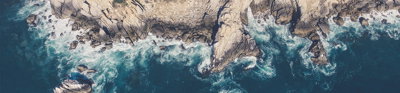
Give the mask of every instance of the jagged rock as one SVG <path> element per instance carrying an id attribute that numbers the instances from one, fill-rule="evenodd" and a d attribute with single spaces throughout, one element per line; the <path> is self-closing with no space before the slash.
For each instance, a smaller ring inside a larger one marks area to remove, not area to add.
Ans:
<path id="1" fill-rule="evenodd" d="M 181 47 L 180 48 L 184 50 L 186 50 L 186 48 L 183 44 L 179 46 Z"/>
<path id="2" fill-rule="evenodd" d="M 109 41 L 105 43 L 105 47 L 108 49 L 111 49 L 113 45 L 113 42 L 111 41 Z"/>
<path id="3" fill-rule="evenodd" d="M 364 18 L 365 17 L 361 17 L 360 16 L 359 21 L 362 26 L 368 26 L 369 24 L 368 19 Z"/>
<path id="4" fill-rule="evenodd" d="M 50 36 L 52 39 L 56 38 L 56 36 L 55 32 L 51 32 L 50 35 Z"/>
<path id="5" fill-rule="evenodd" d="M 315 32 L 316 27 L 311 25 L 310 23 L 300 22 L 301 23 L 297 23 L 297 24 L 292 32 L 292 34 L 293 34 L 300 37 L 306 37 L 310 35 L 310 34 Z"/>
<path id="6" fill-rule="evenodd" d="M 101 53 L 107 50 L 107 47 L 102 47 L 99 52 L 101 52 Z"/>
<path id="7" fill-rule="evenodd" d="M 387 20 L 388 19 L 384 19 L 380 22 L 384 24 L 389 24 Z"/>
<path id="8" fill-rule="evenodd" d="M 160 50 L 165 50 L 166 48 L 166 46 L 159 46 Z"/>
<path id="9" fill-rule="evenodd" d="M 313 55 L 311 59 L 315 64 L 322 65 L 328 64 L 327 54 L 326 53 L 325 49 L 324 49 L 321 41 L 319 40 L 315 41 L 313 41 L 312 45 L 311 45 L 309 50 L 312 54 L 313 52 Z"/>
<path id="10" fill-rule="evenodd" d="M 74 42 L 70 43 L 70 49 L 69 47 L 70 50 L 75 49 L 76 49 L 76 48 L 79 43 L 78 41 L 72 41 Z"/>
<path id="11" fill-rule="evenodd" d="M 334 17 L 333 20 L 337 25 L 342 26 L 344 23 L 344 19 L 338 16 L 339 17 Z"/>
<path id="12" fill-rule="evenodd" d="M 83 36 L 79 35 L 77 35 L 76 38 L 80 43 L 84 44 L 85 42 L 85 38 Z"/>
<path id="13" fill-rule="evenodd" d="M 90 44 L 90 46 L 94 48 L 102 44 L 101 43 L 101 42 L 96 40 L 92 40 Z"/>
<path id="14" fill-rule="evenodd" d="M 248 35 L 244 34 L 245 30 L 243 30 L 243 26 L 240 20 L 241 13 L 245 12 L 245 11 L 247 7 L 241 7 L 244 6 L 249 6 L 251 2 L 251 0 L 235 0 L 237 1 L 232 1 L 228 2 L 223 6 L 224 8 L 220 13 L 222 14 L 218 20 L 219 25 L 218 32 L 216 33 L 214 41 L 215 43 L 213 47 L 213 54 L 211 62 L 211 69 L 207 70 L 208 71 L 203 71 L 203 73 L 210 73 L 222 71 L 225 67 L 229 65 L 230 62 L 234 61 L 234 59 L 243 57 L 248 56 L 258 56 L 260 52 L 260 51 L 256 45 L 254 40 Z"/>
<path id="15" fill-rule="evenodd" d="M 33 14 L 32 14 L 28 16 L 26 20 L 27 24 L 30 26 L 36 26 L 37 24 L 37 15 Z"/>
<path id="16" fill-rule="evenodd" d="M 359 18 L 359 15 L 355 14 L 350 16 L 350 20 L 354 22 L 357 22 Z"/>

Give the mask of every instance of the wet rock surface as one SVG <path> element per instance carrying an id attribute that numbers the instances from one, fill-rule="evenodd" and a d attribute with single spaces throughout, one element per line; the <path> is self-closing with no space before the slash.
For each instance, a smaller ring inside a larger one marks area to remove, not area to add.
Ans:
<path id="1" fill-rule="evenodd" d="M 26 20 L 27 24 L 30 26 L 36 26 L 37 24 L 37 15 L 32 14 L 28 16 Z"/>
<path id="2" fill-rule="evenodd" d="M 368 26 L 369 24 L 368 19 L 364 18 L 365 17 L 361 17 L 360 16 L 359 21 L 362 26 Z"/>
<path id="3" fill-rule="evenodd" d="M 345 22 L 343 18 L 339 17 L 334 17 L 333 20 L 336 24 L 342 26 Z"/>
<path id="4" fill-rule="evenodd" d="M 255 18 L 266 19 L 270 16 L 274 17 L 276 24 L 289 25 L 289 29 L 293 35 L 309 39 L 313 42 L 308 51 L 315 55 L 311 59 L 315 64 L 323 65 L 329 63 L 328 57 L 321 40 L 329 34 L 329 29 L 328 20 L 331 19 L 338 25 L 344 25 L 344 18 L 348 17 L 351 21 L 358 22 L 364 26 L 369 25 L 368 20 L 359 16 L 374 11 L 385 11 L 391 9 L 398 9 L 400 4 L 398 0 L 302 0 L 201 0 L 168 0 L 164 1 L 154 0 L 123 0 L 124 4 L 115 3 L 111 0 L 51 0 L 54 15 L 60 18 L 70 18 L 75 22 L 72 26 L 72 30 L 88 29 L 89 31 L 77 36 L 77 42 L 82 43 L 89 42 L 92 47 L 104 45 L 103 52 L 112 47 L 112 43 L 122 43 L 133 44 L 136 40 L 144 39 L 151 33 L 155 36 L 169 40 L 181 40 L 187 43 L 196 42 L 201 42 L 209 44 L 212 48 L 211 69 L 203 72 L 210 73 L 222 71 L 234 59 L 246 56 L 257 56 L 261 54 L 255 42 L 242 27 L 248 23 L 246 13 L 247 9 L 251 9 Z M 36 17 L 29 17 L 26 23 L 31 24 L 35 22 L 30 19 L 36 19 Z M 72 42 L 71 47 L 78 44 L 76 42 Z"/>
<path id="5" fill-rule="evenodd" d="M 69 47 L 70 50 L 75 49 L 76 49 L 76 48 L 79 43 L 78 41 L 73 41 L 70 45 L 70 49 Z"/>

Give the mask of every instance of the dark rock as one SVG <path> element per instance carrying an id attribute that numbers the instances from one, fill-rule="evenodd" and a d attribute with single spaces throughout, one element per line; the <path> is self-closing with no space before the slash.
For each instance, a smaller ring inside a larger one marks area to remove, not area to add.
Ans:
<path id="1" fill-rule="evenodd" d="M 179 48 L 186 50 L 186 48 L 183 44 L 179 46 L 181 47 Z"/>
<path id="2" fill-rule="evenodd" d="M 160 50 L 165 50 L 166 48 L 166 46 L 159 46 Z"/>
<path id="3" fill-rule="evenodd" d="M 26 20 L 26 22 L 27 22 L 29 26 L 36 26 L 37 24 L 37 15 L 33 14 L 32 14 L 28 16 Z"/>
<path id="4" fill-rule="evenodd" d="M 101 52 L 101 53 L 107 50 L 107 48 L 106 47 L 102 47 L 99 52 Z"/>
<path id="5" fill-rule="evenodd" d="M 45 21 L 47 18 L 47 16 L 42 16 L 42 17 Z"/>
<path id="6" fill-rule="evenodd" d="M 157 45 L 156 41 L 154 40 L 152 41 L 154 45 Z"/>
<path id="7" fill-rule="evenodd" d="M 377 10 L 380 11 L 385 11 L 389 9 L 389 7 L 385 4 L 380 4 L 377 6 Z"/>
<path id="8" fill-rule="evenodd" d="M 316 27 L 311 25 L 310 23 L 300 22 L 299 24 L 298 22 L 292 33 L 293 34 L 300 37 L 306 37 L 310 35 L 310 34 L 315 32 Z"/>
<path id="9" fill-rule="evenodd" d="M 72 41 L 74 42 L 70 43 L 70 49 L 69 47 L 70 50 L 75 49 L 76 49 L 76 48 L 79 43 L 78 41 Z"/>
<path id="10" fill-rule="evenodd" d="M 80 29 L 78 24 L 74 24 L 76 23 L 72 24 L 71 28 L 73 28 L 70 30 L 75 31 Z"/>
<path id="11" fill-rule="evenodd" d="M 354 14 L 350 16 L 350 20 L 354 22 L 357 22 L 359 18 L 359 15 L 358 14 Z"/>
<path id="12" fill-rule="evenodd" d="M 280 24 L 288 24 L 292 19 L 294 11 L 294 7 L 288 6 L 282 5 L 284 6 L 278 6 L 277 4 L 277 7 L 283 7 L 281 8 L 276 8 L 274 9 L 278 9 L 280 10 L 276 10 L 273 14 L 275 17 L 276 18 L 275 23 Z"/>
<path id="13" fill-rule="evenodd" d="M 111 49 L 113 46 L 113 42 L 111 41 L 109 41 L 105 43 L 105 47 L 108 49 Z"/>
<path id="14" fill-rule="evenodd" d="M 96 40 L 92 40 L 90 44 L 90 46 L 94 48 L 102 44 L 101 43 L 101 42 Z"/>
<path id="15" fill-rule="evenodd" d="M 313 41 L 312 45 L 310 46 L 309 53 L 310 51 L 313 55 L 311 59 L 312 62 L 313 60 L 314 64 L 320 65 L 324 65 L 329 63 L 328 60 L 326 51 L 323 47 L 322 43 L 319 39 L 318 41 Z"/>
<path id="16" fill-rule="evenodd" d="M 368 26 L 369 25 L 368 21 L 369 20 L 363 17 L 361 17 L 360 16 L 359 21 L 362 26 Z"/>
<path id="17" fill-rule="evenodd" d="M 56 39 L 56 35 L 55 32 L 51 32 L 50 35 L 50 37 L 54 39 L 55 37 Z"/>
<path id="18" fill-rule="evenodd" d="M 387 19 L 384 19 L 380 22 L 384 24 L 389 24 L 387 21 Z"/>
<path id="19" fill-rule="evenodd" d="M 316 33 L 312 33 L 308 36 L 308 40 L 309 39 L 312 41 L 319 41 L 320 40 L 320 36 Z"/>
<path id="20" fill-rule="evenodd" d="M 338 16 L 339 17 L 334 17 L 333 20 L 337 25 L 342 26 L 344 23 L 345 22 L 344 19 Z"/>

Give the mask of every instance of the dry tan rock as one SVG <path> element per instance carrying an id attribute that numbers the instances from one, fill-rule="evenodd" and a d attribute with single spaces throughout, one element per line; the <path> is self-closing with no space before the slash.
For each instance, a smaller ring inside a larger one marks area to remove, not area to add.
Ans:
<path id="1" fill-rule="evenodd" d="M 361 17 L 360 16 L 359 21 L 362 26 L 368 26 L 369 24 L 368 19 L 364 18 L 365 17 Z"/>
<path id="2" fill-rule="evenodd" d="M 219 20 L 218 19 L 219 23 L 223 23 L 225 24 L 220 24 L 220 27 L 217 32 L 215 42 L 216 42 L 213 47 L 213 53 L 212 67 L 211 72 L 217 72 L 221 71 L 225 67 L 232 61 L 237 58 L 243 57 L 246 56 L 256 56 L 260 53 L 259 52 L 258 48 L 257 48 L 254 40 L 249 36 L 244 34 L 242 24 L 243 24 L 240 20 L 241 13 L 245 12 L 245 9 L 250 5 L 251 1 L 252 0 L 238 0 L 229 2 L 225 5 L 225 9 L 221 11 L 221 16 Z"/>

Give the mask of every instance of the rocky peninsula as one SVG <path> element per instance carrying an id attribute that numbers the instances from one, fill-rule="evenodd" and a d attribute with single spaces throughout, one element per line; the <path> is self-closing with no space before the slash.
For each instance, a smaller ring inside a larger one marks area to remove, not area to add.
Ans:
<path id="1" fill-rule="evenodd" d="M 50 0 L 53 13 L 57 18 L 69 18 L 75 22 L 72 26 L 72 30 L 86 29 L 91 31 L 77 36 L 76 40 L 70 44 L 70 49 L 73 49 L 80 44 L 88 42 L 93 47 L 97 47 L 101 45 L 105 45 L 104 49 L 111 48 L 113 43 L 124 43 L 133 44 L 136 40 L 144 39 L 151 33 L 156 36 L 168 39 L 181 40 L 187 43 L 196 42 L 201 42 L 206 43 L 212 47 L 212 55 L 210 68 L 202 73 L 211 73 L 223 70 L 231 62 L 237 58 L 248 56 L 259 56 L 261 53 L 256 43 L 244 28 L 248 23 L 247 10 L 251 8 L 253 15 L 257 18 L 261 18 L 268 19 L 268 16 L 273 16 L 276 24 L 289 25 L 289 29 L 293 35 L 309 39 L 313 42 L 309 49 L 313 56 L 311 59 L 316 65 L 324 65 L 329 63 L 326 50 L 324 48 L 321 39 L 329 35 L 329 28 L 328 19 L 332 18 L 337 25 L 344 25 L 344 17 L 350 17 L 351 21 L 357 21 L 364 26 L 368 26 L 368 19 L 359 16 L 374 11 L 383 11 L 400 8 L 400 0 Z M 36 16 L 30 16 L 27 21 L 33 26 Z"/>

